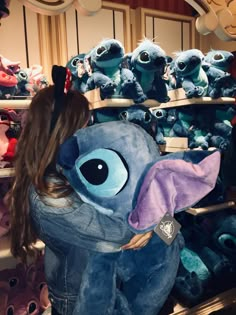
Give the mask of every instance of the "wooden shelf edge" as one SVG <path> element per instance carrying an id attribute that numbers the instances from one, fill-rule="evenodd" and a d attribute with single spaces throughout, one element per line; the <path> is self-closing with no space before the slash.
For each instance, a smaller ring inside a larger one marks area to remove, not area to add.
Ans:
<path id="1" fill-rule="evenodd" d="M 223 97 L 215 99 L 208 97 L 192 98 L 190 99 L 186 98 L 184 90 L 182 88 L 174 90 L 168 91 L 168 94 L 171 100 L 166 103 L 160 103 L 153 99 L 149 99 L 141 104 L 153 109 L 160 108 L 168 108 L 175 107 L 192 105 L 211 104 L 235 104 L 235 98 L 227 97 Z M 131 106 L 135 104 L 133 100 L 131 99 L 117 98 L 113 98 L 101 100 L 100 95 L 100 89 L 99 88 L 89 91 L 84 94 L 90 102 L 90 109 L 96 109 L 108 107 L 127 107 Z"/>
<path id="2" fill-rule="evenodd" d="M 166 103 L 160 103 L 153 99 L 149 99 L 142 103 L 144 105 L 151 108 L 167 108 L 183 106 L 202 104 L 235 104 L 235 98 L 226 97 L 222 97 L 217 99 L 213 99 L 209 97 L 193 98 L 190 99 L 186 98 L 184 90 L 180 87 L 179 89 L 167 91 L 170 98 L 170 101 Z M 108 107 L 126 107 L 131 106 L 135 104 L 132 99 L 118 98 L 113 98 L 101 100 L 100 95 L 100 89 L 98 88 L 83 94 L 89 99 L 91 109 L 96 109 Z M 31 99 L 14 99 L 12 100 L 0 100 L 0 108 L 19 109 L 27 109 L 31 103 Z"/>
<path id="3" fill-rule="evenodd" d="M 234 207 L 235 207 L 236 203 L 233 201 L 229 201 L 222 203 L 206 207 L 194 208 L 189 208 L 186 212 L 195 216 L 205 214 L 222 210 L 227 209 Z"/>
<path id="4" fill-rule="evenodd" d="M 31 99 L 23 99 L 25 100 L 19 99 L 20 100 L 15 99 L 13 100 L 0 100 L 0 108 L 3 109 L 27 109 L 29 106 L 31 102 Z"/>
<path id="5" fill-rule="evenodd" d="M 0 170 L 0 178 L 3 178 L 10 177 L 14 176 L 14 168 L 3 168 L 1 169 Z"/>
<path id="6" fill-rule="evenodd" d="M 233 288 L 217 295 L 210 299 L 190 309 L 185 308 L 181 310 L 175 311 L 176 312 L 169 314 L 172 315 L 208 315 L 215 311 L 222 309 L 224 307 L 234 304 L 236 304 L 236 288 Z"/>

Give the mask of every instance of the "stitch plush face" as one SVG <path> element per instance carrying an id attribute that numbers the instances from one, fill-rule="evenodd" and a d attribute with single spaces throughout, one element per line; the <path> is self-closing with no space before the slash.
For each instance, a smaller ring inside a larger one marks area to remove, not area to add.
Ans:
<path id="1" fill-rule="evenodd" d="M 82 77 L 85 72 L 84 65 L 84 60 L 85 54 L 79 54 L 73 57 L 67 62 L 66 67 L 69 68 L 72 74 L 73 78 L 75 78 Z"/>
<path id="2" fill-rule="evenodd" d="M 222 50 L 210 50 L 206 55 L 204 59 L 206 62 L 219 69 L 223 71 L 228 71 L 230 64 L 233 62 L 234 56 L 231 52 Z"/>
<path id="3" fill-rule="evenodd" d="M 189 49 L 178 54 L 176 59 L 175 60 L 175 69 L 178 74 L 184 77 L 185 76 L 190 76 L 194 74 L 194 73 L 198 73 L 200 68 L 201 67 L 204 56 L 200 50 L 196 49 Z"/>
<path id="4" fill-rule="evenodd" d="M 58 158 L 58 164 L 69 181 L 82 200 L 94 205 L 98 211 L 111 216 L 116 215 L 125 218 L 129 215 L 129 223 L 132 228 L 143 231 L 152 229 L 160 220 L 167 211 L 172 215 L 176 212 L 194 204 L 214 188 L 219 168 L 220 154 L 216 152 L 212 153 L 200 151 L 186 153 L 182 152 L 171 155 L 160 157 L 156 143 L 146 131 L 137 125 L 123 121 L 115 121 L 98 124 L 79 130 L 61 146 Z"/>
<path id="5" fill-rule="evenodd" d="M 159 72 L 160 75 L 164 74 L 164 71 L 166 63 L 166 55 L 163 49 L 159 46 L 151 41 L 147 39 L 145 39 L 145 40 L 141 42 L 139 46 L 133 51 L 131 60 L 131 64 L 134 69 L 136 69 L 141 72 Z"/>
<path id="6" fill-rule="evenodd" d="M 117 40 L 113 39 L 106 39 L 108 40 L 104 40 L 91 51 L 90 55 L 92 64 L 100 68 L 107 68 L 114 67 L 118 66 L 121 62 L 123 57 L 124 57 L 124 49 L 122 43 Z"/>

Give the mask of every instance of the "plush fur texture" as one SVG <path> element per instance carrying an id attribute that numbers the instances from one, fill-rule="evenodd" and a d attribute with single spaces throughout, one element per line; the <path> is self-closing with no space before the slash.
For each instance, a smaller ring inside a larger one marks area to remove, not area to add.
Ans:
<path id="1" fill-rule="evenodd" d="M 81 199 L 95 206 L 97 210 L 106 215 L 123 218 L 131 230 L 137 233 L 152 230 L 167 212 L 173 216 L 175 212 L 181 211 L 194 204 L 214 188 L 219 168 L 220 158 L 219 152 L 208 152 L 200 151 L 175 153 L 164 157 L 160 157 L 156 143 L 148 133 L 139 126 L 128 122 L 119 121 L 98 124 L 79 130 L 60 147 L 58 158 L 58 164 L 69 181 L 79 195 Z M 140 250 L 117 252 L 117 247 L 110 253 L 91 252 L 90 258 L 81 285 L 81 304 L 76 306 L 76 312 L 83 314 L 93 314 L 96 308 L 96 314 L 151 315 L 156 315 L 159 311 L 167 298 L 174 283 L 178 266 L 180 249 L 183 244 L 179 234 L 170 246 L 166 245 L 155 233 L 147 246 Z"/>
<path id="2" fill-rule="evenodd" d="M 124 48 L 121 42 L 117 40 L 113 39 L 106 39 L 101 42 L 85 56 L 85 69 L 90 75 L 87 81 L 86 90 L 91 90 L 95 88 L 100 88 L 100 94 L 102 99 L 113 97 L 119 98 L 120 97 L 127 98 L 131 98 L 137 103 L 141 103 L 146 100 L 146 98 L 140 85 L 136 80 L 134 75 L 131 70 L 122 67 L 122 62 L 124 58 L 125 53 Z"/>
<path id="3" fill-rule="evenodd" d="M 157 100 L 159 102 L 168 102 L 170 99 L 168 95 L 168 85 L 164 79 L 164 75 L 166 70 L 167 58 L 165 51 L 161 47 L 150 40 L 144 39 L 134 51 L 126 56 L 128 64 L 128 66 L 134 74 L 137 80 L 140 84 L 144 92 L 148 98 Z"/>
<path id="4" fill-rule="evenodd" d="M 88 73 L 87 73 L 85 68 L 84 63 L 85 54 L 79 54 L 75 56 L 74 56 L 67 62 L 66 67 L 69 68 L 72 74 L 72 88 L 73 88 L 83 93 L 86 91 L 86 86 L 88 78 Z"/>
<path id="5" fill-rule="evenodd" d="M 176 75 L 177 81 L 182 83 L 181 85 L 185 91 L 187 98 L 197 97 L 201 97 L 207 95 L 208 89 L 208 79 L 206 74 L 202 67 L 204 56 L 200 50 L 196 49 L 190 49 L 178 53 L 175 59 L 174 67 L 173 71 Z"/>
<path id="6" fill-rule="evenodd" d="M 209 81 L 209 96 L 214 98 L 223 96 L 224 97 L 236 97 L 236 79 L 232 76 L 230 72 L 230 67 L 234 60 L 234 56 L 231 52 L 224 50 L 210 50 L 204 58 L 205 63 L 204 68 L 208 77 Z"/>

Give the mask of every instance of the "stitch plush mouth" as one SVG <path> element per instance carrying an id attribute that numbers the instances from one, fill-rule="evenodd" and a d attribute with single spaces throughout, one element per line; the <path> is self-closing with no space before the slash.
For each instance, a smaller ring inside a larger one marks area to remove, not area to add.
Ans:
<path id="1" fill-rule="evenodd" d="M 5 71 L 0 71 L 0 84 L 1 86 L 10 87 L 16 86 L 18 82 L 17 83 L 17 78 L 14 76 L 9 75 L 4 72 Z"/>

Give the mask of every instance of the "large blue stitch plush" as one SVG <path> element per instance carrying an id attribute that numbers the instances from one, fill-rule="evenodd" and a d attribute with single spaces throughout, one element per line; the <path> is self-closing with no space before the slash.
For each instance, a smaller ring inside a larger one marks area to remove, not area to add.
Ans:
<path id="1" fill-rule="evenodd" d="M 104 39 L 94 48 L 85 56 L 85 66 L 86 70 L 90 75 L 87 81 L 86 90 L 92 90 L 96 88 L 100 88 L 100 94 L 102 99 L 113 97 L 119 98 L 120 97 L 133 99 L 137 103 L 141 103 L 146 100 L 146 98 L 140 85 L 137 81 L 132 71 L 126 68 L 122 68 L 122 62 L 124 58 L 125 53 L 124 48 L 121 42 L 115 39 Z"/>
<path id="2" fill-rule="evenodd" d="M 197 151 L 181 152 L 171 154 L 161 157 L 155 141 L 141 126 L 125 121 L 114 121 L 92 125 L 78 131 L 61 146 L 58 157 L 58 165 L 81 199 L 92 205 L 105 216 L 122 219 L 127 223 L 127 227 L 136 233 L 153 230 L 165 215 L 173 216 L 177 213 L 196 203 L 214 188 L 219 170 L 220 160 L 220 152 Z M 183 240 L 179 232 L 171 245 L 167 245 L 161 238 L 154 233 L 153 237 L 145 247 L 139 250 L 121 251 L 113 245 L 108 254 L 91 250 L 88 263 L 82 279 L 79 293 L 81 297 L 80 302 L 76 307 L 74 314 L 133 315 L 157 315 L 168 296 L 174 284 L 179 262 L 179 252 L 183 245 Z M 162 226 L 164 232 L 172 238 L 173 225 L 167 219 Z M 172 228 L 166 231 L 165 224 Z"/>
<path id="3" fill-rule="evenodd" d="M 202 67 L 204 56 L 200 50 L 196 49 L 190 49 L 188 50 L 182 51 L 176 54 L 176 57 L 174 61 L 174 72 L 177 78 L 177 82 L 181 82 L 181 85 L 185 91 L 187 98 L 198 97 L 206 96 L 208 92 L 208 79 L 206 74 Z"/>
<path id="4" fill-rule="evenodd" d="M 164 75 L 166 70 L 167 62 L 167 57 L 165 51 L 158 45 L 148 39 L 144 39 L 139 45 L 132 53 L 126 55 L 127 65 L 132 71 L 135 75 L 143 90 L 147 97 L 148 98 L 157 100 L 159 102 L 168 102 L 170 99 L 168 95 L 168 85 L 164 79 Z"/>

